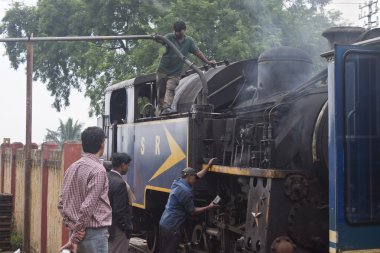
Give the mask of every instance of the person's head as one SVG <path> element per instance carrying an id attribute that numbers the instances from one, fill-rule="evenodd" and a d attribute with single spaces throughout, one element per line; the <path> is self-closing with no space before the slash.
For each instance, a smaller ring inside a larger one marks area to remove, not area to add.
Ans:
<path id="1" fill-rule="evenodd" d="M 125 175 L 128 172 L 129 164 L 130 163 L 132 159 L 131 158 L 128 154 L 124 153 L 114 153 L 112 156 L 112 166 L 114 170 L 118 171 L 121 175 Z"/>
<path id="2" fill-rule="evenodd" d="M 175 35 L 177 39 L 180 39 L 184 37 L 185 35 L 186 29 L 186 25 L 184 21 L 180 20 L 178 21 L 176 21 L 173 25 L 173 30 Z"/>
<path id="3" fill-rule="evenodd" d="M 112 168 L 112 162 L 110 161 L 103 161 L 103 165 L 105 168 L 107 172 L 111 170 Z"/>
<path id="4" fill-rule="evenodd" d="M 97 127 L 88 127 L 81 133 L 81 137 L 83 152 L 97 155 L 99 157 L 103 155 L 104 147 L 105 136 L 104 132 L 101 128 Z"/>
<path id="5" fill-rule="evenodd" d="M 181 177 L 185 180 L 192 186 L 195 184 L 198 178 L 197 174 L 195 170 L 196 169 L 190 168 L 192 167 L 188 167 L 184 169 L 183 169 L 181 173 Z"/>

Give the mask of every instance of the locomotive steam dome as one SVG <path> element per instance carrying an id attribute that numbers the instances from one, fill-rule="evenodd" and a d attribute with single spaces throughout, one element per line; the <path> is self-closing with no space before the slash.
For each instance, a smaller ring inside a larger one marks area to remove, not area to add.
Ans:
<path id="1" fill-rule="evenodd" d="M 280 93 L 292 90 L 300 86 L 304 82 L 308 80 L 311 76 L 313 63 L 309 56 L 303 51 L 299 49 L 291 47 L 284 46 L 264 51 L 260 56 L 258 60 L 258 99 L 259 101 Z"/>

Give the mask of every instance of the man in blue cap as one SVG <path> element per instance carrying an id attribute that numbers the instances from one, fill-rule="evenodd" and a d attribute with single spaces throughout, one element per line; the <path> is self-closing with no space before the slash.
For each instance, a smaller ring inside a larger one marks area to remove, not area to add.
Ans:
<path id="1" fill-rule="evenodd" d="M 161 218 L 159 226 L 160 248 L 159 253 L 177 253 L 181 237 L 181 229 L 185 221 L 188 216 L 200 214 L 217 207 L 217 205 L 212 202 L 207 206 L 203 207 L 194 207 L 192 188 L 196 181 L 204 176 L 212 165 L 216 158 L 212 158 L 208 163 L 207 167 L 198 172 L 197 172 L 192 168 L 188 167 L 183 170 L 181 178 L 177 179 L 173 182 L 167 204 Z"/>

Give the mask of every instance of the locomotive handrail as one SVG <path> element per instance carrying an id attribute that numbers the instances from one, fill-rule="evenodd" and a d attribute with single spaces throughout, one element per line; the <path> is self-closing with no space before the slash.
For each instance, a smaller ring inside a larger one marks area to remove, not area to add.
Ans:
<path id="1" fill-rule="evenodd" d="M 108 36 L 76 36 L 54 37 L 35 37 L 11 38 L 0 38 L 0 42 L 22 42 L 26 43 L 31 42 L 47 42 L 70 41 L 92 41 L 115 40 L 153 40 L 161 44 L 165 44 L 174 51 L 177 56 L 187 65 L 199 75 L 202 84 L 201 99 L 196 102 L 199 104 L 204 105 L 208 104 L 208 93 L 207 82 L 205 77 L 202 71 L 192 62 L 180 52 L 172 42 L 165 37 L 161 35 L 157 34 L 151 35 L 130 35 Z"/>

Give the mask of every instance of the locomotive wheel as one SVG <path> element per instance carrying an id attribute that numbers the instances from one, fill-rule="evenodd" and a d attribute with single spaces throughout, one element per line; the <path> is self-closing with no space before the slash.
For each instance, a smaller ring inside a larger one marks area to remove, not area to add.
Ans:
<path id="1" fill-rule="evenodd" d="M 288 228 L 290 237 L 299 245 L 304 247 L 308 249 L 315 249 L 316 252 L 328 252 L 328 208 L 321 202 L 315 199 L 305 199 L 293 205 L 289 213 L 288 220 Z"/>
<path id="2" fill-rule="evenodd" d="M 193 246 L 197 251 L 198 252 L 200 251 L 209 252 L 209 246 L 206 234 L 205 235 L 203 227 L 200 225 L 196 225 L 193 230 L 191 242 L 196 244 Z"/>
<path id="3" fill-rule="evenodd" d="M 146 239 L 145 237 L 147 244 L 147 252 L 151 253 L 155 253 L 158 252 L 159 248 L 159 243 L 158 245 L 159 237 L 159 232 L 158 225 L 156 222 L 153 227 L 153 230 L 149 231 L 146 232 Z"/>

